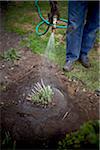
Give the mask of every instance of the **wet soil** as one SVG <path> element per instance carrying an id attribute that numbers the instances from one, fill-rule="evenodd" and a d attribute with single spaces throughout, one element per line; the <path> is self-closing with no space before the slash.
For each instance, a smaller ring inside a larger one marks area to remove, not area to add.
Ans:
<path id="1" fill-rule="evenodd" d="M 37 148 L 55 148 L 56 143 L 65 135 L 65 133 L 73 131 L 77 129 L 86 121 L 99 119 L 99 100 L 98 96 L 94 93 L 87 90 L 82 82 L 76 79 L 70 80 L 66 77 L 59 67 L 48 61 L 42 56 L 32 53 L 28 48 L 24 48 L 20 49 L 21 59 L 13 62 L 10 62 L 2 60 L 0 62 L 1 68 L 0 66 L 1 76 L 1 87 L 0 85 L 1 95 L 0 105 L 1 113 L 1 122 L 2 132 L 1 136 L 3 137 L 4 132 L 10 131 L 9 132 L 13 140 L 16 141 L 18 148 L 28 148 L 28 149 L 32 147 Z M 26 97 L 31 90 L 35 83 L 41 79 L 42 77 L 46 84 L 50 84 L 55 89 L 55 93 L 53 99 L 55 104 L 44 108 L 42 106 L 33 104 L 32 101 L 28 101 Z"/>

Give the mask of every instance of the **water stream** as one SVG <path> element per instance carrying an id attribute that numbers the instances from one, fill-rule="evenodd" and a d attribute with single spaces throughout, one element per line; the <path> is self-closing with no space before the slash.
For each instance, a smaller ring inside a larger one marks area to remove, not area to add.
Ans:
<path id="1" fill-rule="evenodd" d="M 40 68 L 41 70 L 40 69 L 41 74 L 41 78 L 45 76 L 45 73 L 49 72 L 48 71 L 48 67 L 50 64 L 50 59 L 53 59 L 54 61 L 55 57 L 55 41 L 54 32 L 52 32 L 49 39 L 45 50 L 44 55 L 42 59 L 42 67 Z"/>
<path id="2" fill-rule="evenodd" d="M 49 60 L 50 54 L 53 54 L 51 53 L 55 52 L 55 43 L 54 32 L 51 33 L 48 43 L 47 42 L 47 46 L 45 52 L 45 57 L 48 57 Z"/>

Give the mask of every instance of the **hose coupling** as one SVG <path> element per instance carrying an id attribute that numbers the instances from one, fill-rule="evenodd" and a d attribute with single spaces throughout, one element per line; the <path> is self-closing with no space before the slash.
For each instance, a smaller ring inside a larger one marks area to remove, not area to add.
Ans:
<path id="1" fill-rule="evenodd" d="M 53 32 L 56 28 L 57 20 L 57 16 L 55 16 L 57 15 L 53 16 L 53 23 L 52 30 Z"/>

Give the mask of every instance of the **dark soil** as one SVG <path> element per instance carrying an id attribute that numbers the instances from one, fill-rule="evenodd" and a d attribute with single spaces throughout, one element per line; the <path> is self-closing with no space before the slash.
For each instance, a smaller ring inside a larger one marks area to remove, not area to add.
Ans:
<path id="1" fill-rule="evenodd" d="M 60 139 L 68 132 L 73 131 L 77 129 L 86 121 L 99 119 L 99 98 L 93 93 L 85 89 L 85 87 L 81 81 L 75 79 L 72 81 L 65 77 L 63 73 L 58 66 L 53 64 L 47 60 L 43 61 L 44 59 L 43 57 L 35 54 L 32 54 L 30 50 L 26 48 L 20 49 L 21 59 L 13 62 L 9 62 L 1 60 L 0 64 L 2 65 L 0 69 L 2 73 L 0 91 L 1 89 L 1 99 L 0 103 L 1 115 L 1 120 L 2 132 L 1 136 L 3 139 L 4 132 L 9 132 L 12 138 L 17 144 L 17 148 L 29 148 L 27 149 L 34 148 L 55 148 L 58 141 Z M 35 83 L 41 79 L 42 77 L 46 84 L 50 84 L 52 87 L 56 88 L 54 98 L 54 105 L 49 106 L 46 108 L 33 104 L 32 101 L 28 101 L 26 98 L 28 94 L 31 90 Z"/>

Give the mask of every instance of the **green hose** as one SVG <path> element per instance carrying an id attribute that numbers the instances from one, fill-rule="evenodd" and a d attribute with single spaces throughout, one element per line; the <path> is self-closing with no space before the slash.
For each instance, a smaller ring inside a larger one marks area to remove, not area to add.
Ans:
<path id="1" fill-rule="evenodd" d="M 40 17 L 42 21 L 36 26 L 36 33 L 41 36 L 42 35 L 43 35 L 48 31 L 50 26 L 53 26 L 53 24 L 51 24 L 48 20 L 44 19 L 40 10 L 40 8 L 38 4 L 38 0 L 35 0 L 35 5 L 37 8 L 39 16 Z M 47 29 L 43 32 L 39 32 L 39 30 L 40 26 L 44 24 L 44 23 L 48 25 Z M 62 26 L 56 26 L 56 28 L 66 29 L 68 27 L 64 25 Z M 58 19 L 61 21 L 67 23 L 68 21 L 68 20 L 61 18 Z"/>

